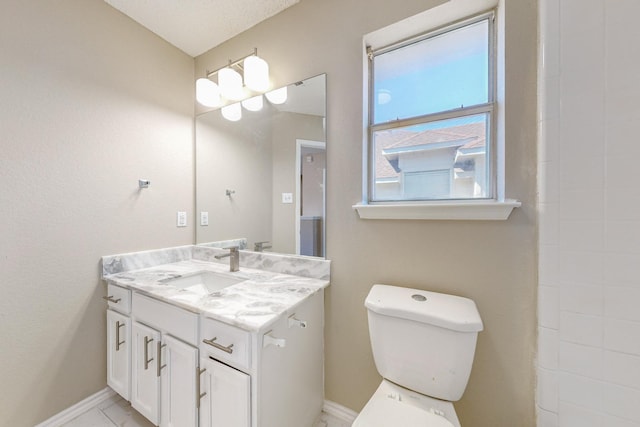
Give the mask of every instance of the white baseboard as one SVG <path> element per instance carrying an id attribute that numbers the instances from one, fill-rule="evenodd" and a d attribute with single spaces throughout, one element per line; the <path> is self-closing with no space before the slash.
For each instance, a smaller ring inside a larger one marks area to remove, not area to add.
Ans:
<path id="1" fill-rule="evenodd" d="M 353 423 L 356 418 L 358 413 L 352 410 L 332 401 L 324 400 L 323 411 L 328 414 L 341 420 L 349 423 Z"/>
<path id="2" fill-rule="evenodd" d="M 82 414 L 92 409 L 101 403 L 116 395 L 116 394 L 111 388 L 107 387 L 106 388 L 96 393 L 68 408 L 57 414 L 45 421 L 35 426 L 36 427 L 57 427 L 72 420 Z"/>
<path id="3" fill-rule="evenodd" d="M 103 402 L 117 395 L 111 388 L 108 387 L 94 394 L 57 414 L 34 427 L 57 427 L 71 421 L 71 420 L 96 407 Z M 329 400 L 324 400 L 323 411 L 330 415 L 348 423 L 353 423 L 358 414 L 350 409 Z"/>

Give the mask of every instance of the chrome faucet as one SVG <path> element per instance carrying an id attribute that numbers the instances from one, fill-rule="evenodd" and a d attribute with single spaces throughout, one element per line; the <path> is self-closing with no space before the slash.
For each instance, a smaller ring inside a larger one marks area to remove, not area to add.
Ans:
<path id="1" fill-rule="evenodd" d="M 230 253 L 218 255 L 213 256 L 217 259 L 221 259 L 226 257 L 230 257 L 230 271 L 235 272 L 239 271 L 239 246 L 233 246 L 224 249 L 230 249 Z"/>
<path id="2" fill-rule="evenodd" d="M 254 251 L 257 252 L 261 252 L 265 249 L 273 248 L 272 247 L 272 245 L 268 244 L 270 242 L 266 241 L 261 241 L 263 242 L 255 242 L 254 247 Z"/>

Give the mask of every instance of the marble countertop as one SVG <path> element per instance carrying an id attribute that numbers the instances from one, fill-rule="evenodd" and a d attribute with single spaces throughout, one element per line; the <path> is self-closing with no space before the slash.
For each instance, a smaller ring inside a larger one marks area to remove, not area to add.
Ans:
<path id="1" fill-rule="evenodd" d="M 245 330 L 258 332 L 266 328 L 289 310 L 293 309 L 309 297 L 329 285 L 329 280 L 311 278 L 269 271 L 241 267 L 240 271 L 231 273 L 227 264 L 191 259 L 176 262 L 104 275 L 103 279 L 109 283 L 128 288 L 196 313 L 201 313 L 208 317 L 239 327 Z M 180 289 L 171 285 L 171 279 L 196 274 L 203 271 L 216 272 L 246 280 L 212 293 L 207 293 L 202 289 Z"/>

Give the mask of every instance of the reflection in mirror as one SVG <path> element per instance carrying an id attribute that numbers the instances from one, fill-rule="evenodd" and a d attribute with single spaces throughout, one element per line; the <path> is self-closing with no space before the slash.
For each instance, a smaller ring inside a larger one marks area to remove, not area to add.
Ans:
<path id="1" fill-rule="evenodd" d="M 224 241 L 240 239 L 248 250 L 266 251 L 325 257 L 325 202 L 326 162 L 325 115 L 326 105 L 325 74 L 286 86 L 286 101 L 281 104 L 271 103 L 266 96 L 261 110 L 255 112 L 242 107 L 242 118 L 237 121 L 229 121 L 222 117 L 220 110 L 209 111 L 196 118 L 196 177 L 197 243 L 224 246 Z M 208 222 L 203 220 L 203 213 L 208 216 Z"/>

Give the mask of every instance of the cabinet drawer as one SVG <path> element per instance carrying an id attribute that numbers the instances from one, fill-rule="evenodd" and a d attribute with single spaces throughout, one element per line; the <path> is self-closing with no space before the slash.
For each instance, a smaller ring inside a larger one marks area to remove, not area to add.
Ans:
<path id="1" fill-rule="evenodd" d="M 198 315 L 167 303 L 134 292 L 132 304 L 133 317 L 138 321 L 182 340 L 197 347 Z"/>
<path id="2" fill-rule="evenodd" d="M 108 284 L 107 291 L 107 299 L 109 308 L 113 309 L 124 314 L 129 314 L 131 311 L 131 291 L 125 288 L 110 284 Z"/>
<path id="3" fill-rule="evenodd" d="M 210 318 L 201 317 L 201 338 L 199 347 L 203 354 L 209 356 L 243 370 L 248 371 L 250 366 L 250 344 L 251 333 L 246 331 Z"/>

